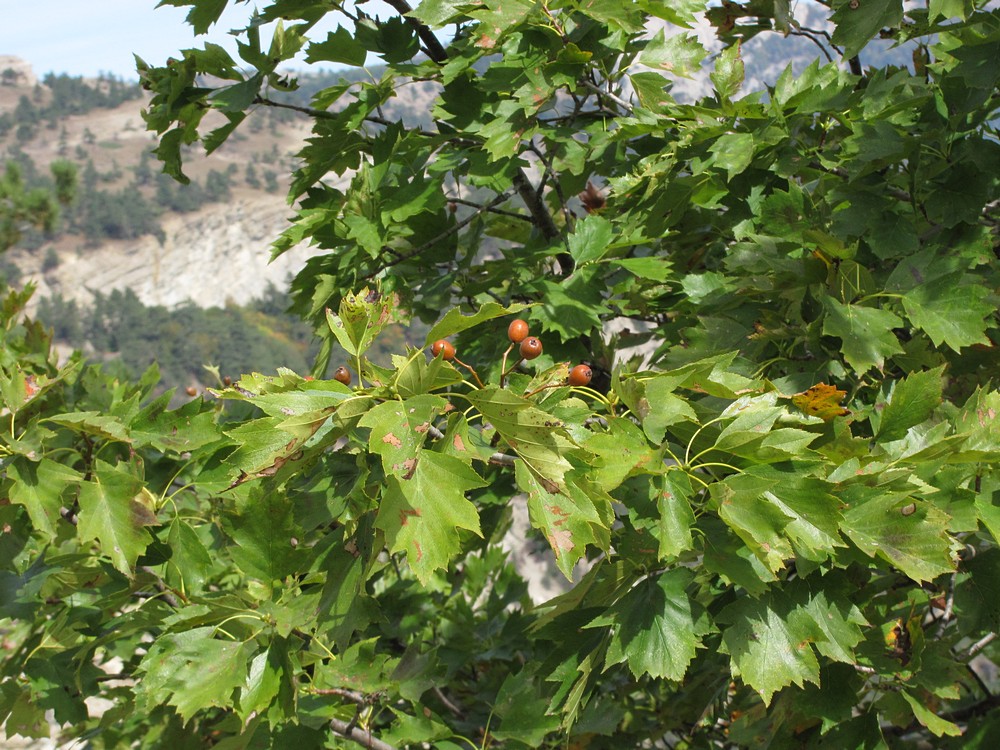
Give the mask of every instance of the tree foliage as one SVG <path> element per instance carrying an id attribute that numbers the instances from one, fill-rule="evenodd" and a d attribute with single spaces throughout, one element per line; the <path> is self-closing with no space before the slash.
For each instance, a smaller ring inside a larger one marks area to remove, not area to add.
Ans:
<path id="1" fill-rule="evenodd" d="M 45 711 L 96 747 L 537 747 L 994 747 L 997 731 L 998 508 L 997 269 L 999 13 L 979 3 L 833 2 L 829 33 L 802 26 L 783 3 L 722 4 L 554 0 L 388 2 L 399 14 L 377 20 L 356 4 L 285 0 L 263 5 L 240 36 L 239 62 L 211 43 L 158 67 L 139 62 L 165 170 L 181 180 L 188 145 L 214 150 L 257 109 L 292 106 L 315 124 L 291 184 L 296 217 L 273 247 L 276 255 L 310 242 L 316 251 L 292 285 L 296 307 L 324 341 L 313 373 L 248 374 L 207 400 L 168 410 L 169 395 L 151 399 L 157 372 L 126 384 L 75 358 L 57 364 L 38 325 L 19 318 L 26 296 L 12 291 L 3 306 L 4 502 L 0 589 L 5 645 L 0 705 L 9 732 L 39 733 Z M 782 72 L 765 91 L 744 91 L 743 40 L 769 32 L 813 37 L 835 61 Z M 538 605 L 501 546 L 519 502 L 572 587 Z M 279 69 L 301 51 L 309 62 L 362 67 L 370 54 L 386 63 L 378 79 L 353 78 L 314 93 L 308 108 L 271 96 L 296 84 Z M 423 346 L 448 337 L 458 350 L 454 360 L 409 348 L 378 366 L 366 354 L 394 318 L 434 320 Z M 384 106 L 416 81 L 435 85 L 429 126 L 386 118 Z M 514 317 L 526 318 L 545 351 L 527 363 L 508 352 L 505 330 Z M 198 34 L 217 22 L 226 1 L 166 0 L 190 8 L 188 20 Z M 912 51 L 909 65 L 865 66 L 867 51 L 884 40 Z M 672 95 L 676 81 L 707 66 L 712 90 L 693 101 Z M 688 29 L 705 14 L 722 46 L 711 56 Z M 590 386 L 568 386 L 569 367 L 584 360 L 596 372 Z M 90 717 L 82 699 L 96 694 L 114 701 L 104 718 Z M 323 36 L 314 27 L 335 8 L 342 25 Z M 321 375 L 341 362 L 351 369 L 351 384 Z"/>

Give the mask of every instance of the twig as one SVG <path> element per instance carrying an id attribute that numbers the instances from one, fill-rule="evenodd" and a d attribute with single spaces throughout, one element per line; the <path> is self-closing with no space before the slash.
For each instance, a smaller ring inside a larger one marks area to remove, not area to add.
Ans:
<path id="1" fill-rule="evenodd" d="M 512 197 L 509 191 L 497 195 L 490 203 L 479 208 L 466 218 L 458 222 L 453 226 L 409 252 L 397 255 L 394 259 L 388 262 L 384 262 L 375 270 L 361 278 L 361 280 L 369 280 L 385 269 L 415 257 L 445 239 L 458 232 L 477 218 L 482 213 Z"/>
<path id="2" fill-rule="evenodd" d="M 369 733 L 357 727 L 351 727 L 350 724 L 339 719 L 329 719 L 330 728 L 338 735 L 359 744 L 372 750 L 397 750 L 397 748 L 374 737 Z"/>
<path id="3" fill-rule="evenodd" d="M 361 705 L 368 705 L 373 702 L 372 698 L 357 692 L 342 688 L 331 688 L 327 689 L 313 689 L 311 692 L 316 695 L 324 696 L 329 695 L 345 698 L 354 703 Z"/>
<path id="4" fill-rule="evenodd" d="M 627 101 L 610 92 L 605 91 L 595 84 L 583 78 L 580 82 L 584 87 L 589 89 L 601 96 L 605 97 L 619 106 L 629 114 L 633 114 L 633 108 Z"/>
<path id="5" fill-rule="evenodd" d="M 996 633 L 991 632 L 978 641 L 969 648 L 966 653 L 966 657 L 970 658 L 978 653 L 993 641 L 996 637 Z"/>
<path id="6" fill-rule="evenodd" d="M 166 585 L 150 567 L 146 566 L 141 566 L 139 570 L 153 577 L 153 585 L 160 593 L 160 598 L 174 609 L 179 609 L 181 606 L 180 602 L 174 592 L 166 586 Z"/>
<path id="7" fill-rule="evenodd" d="M 433 691 L 445 707 L 457 717 L 460 718 L 464 718 L 464 712 L 446 697 L 442 691 L 437 686 L 433 687 Z"/>
<path id="8" fill-rule="evenodd" d="M 503 209 L 486 207 L 489 212 L 513 218 L 526 222 L 531 223 L 530 217 L 511 211 Z M 447 199 L 454 203 L 478 209 L 484 209 L 483 205 L 472 201 L 453 197 Z"/>

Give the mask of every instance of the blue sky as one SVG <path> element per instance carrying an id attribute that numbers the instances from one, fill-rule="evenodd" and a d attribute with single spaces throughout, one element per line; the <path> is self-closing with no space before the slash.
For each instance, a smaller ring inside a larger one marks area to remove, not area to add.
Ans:
<path id="1" fill-rule="evenodd" d="M 231 2 L 220 22 L 205 36 L 196 38 L 184 20 L 188 9 L 167 6 L 156 8 L 157 0 L 0 0 L 0 55 L 14 55 L 30 62 L 38 76 L 51 72 L 92 77 L 101 72 L 109 72 L 127 79 L 135 79 L 133 52 L 151 64 L 160 64 L 180 49 L 197 45 L 198 41 L 207 39 L 235 50 L 227 30 L 244 25 L 255 5 Z M 366 11 L 374 15 L 383 3 L 373 2 L 365 4 Z M 336 26 L 335 21 L 323 28 L 330 29 Z M 258 8 L 270 3 L 259 2 Z"/>

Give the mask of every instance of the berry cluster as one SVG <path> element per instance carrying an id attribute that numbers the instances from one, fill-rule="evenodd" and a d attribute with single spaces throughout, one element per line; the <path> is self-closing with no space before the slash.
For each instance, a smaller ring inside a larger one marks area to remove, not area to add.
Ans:
<path id="1" fill-rule="evenodd" d="M 504 355 L 502 366 L 501 385 L 506 377 L 521 361 L 537 359 L 543 352 L 543 345 L 539 338 L 531 336 L 528 323 L 521 319 L 515 319 L 508 327 L 507 335 L 511 343 Z M 479 382 L 478 376 L 473 369 L 456 358 L 456 350 L 453 344 L 444 339 L 434 341 L 431 347 L 431 354 L 436 357 L 440 356 L 445 360 L 453 360 L 470 370 Z M 574 386 L 586 386 L 592 378 L 592 370 L 588 365 L 580 364 L 573 368 L 568 377 L 568 384 Z M 506 369 L 507 356 L 516 345 L 518 347 L 519 359 L 510 368 Z"/>

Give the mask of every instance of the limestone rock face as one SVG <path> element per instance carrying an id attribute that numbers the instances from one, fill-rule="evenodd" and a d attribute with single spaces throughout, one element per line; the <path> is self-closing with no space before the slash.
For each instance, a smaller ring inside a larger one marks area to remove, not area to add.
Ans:
<path id="1" fill-rule="evenodd" d="M 145 236 L 134 240 L 106 241 L 98 247 L 60 253 L 60 264 L 54 269 L 43 273 L 41 268 L 44 251 L 15 251 L 14 258 L 25 274 L 39 286 L 37 296 L 59 295 L 88 305 L 95 293 L 131 288 L 144 304 L 172 307 L 191 301 L 200 306 L 217 306 L 230 302 L 245 304 L 263 295 L 270 284 L 285 290 L 289 278 L 303 266 L 307 257 L 305 250 L 294 249 L 269 264 L 270 244 L 286 226 L 292 211 L 284 202 L 267 196 L 237 198 L 227 204 L 213 204 L 198 212 L 169 215 L 163 219 L 165 238 L 163 244 L 154 236 Z"/>
<path id="2" fill-rule="evenodd" d="M 37 78 L 30 63 L 20 58 L 10 55 L 0 55 L 0 85 L 27 87 L 34 87 L 37 82 Z"/>

